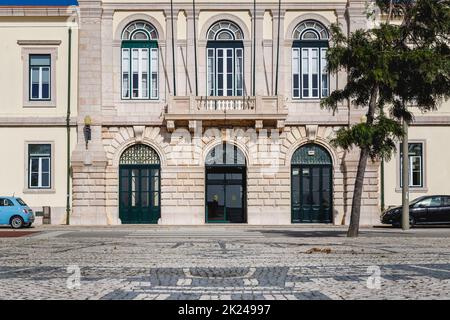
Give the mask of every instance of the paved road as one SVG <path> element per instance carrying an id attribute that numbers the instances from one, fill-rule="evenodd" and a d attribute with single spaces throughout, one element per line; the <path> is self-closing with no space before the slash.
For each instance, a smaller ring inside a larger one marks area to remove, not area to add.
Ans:
<path id="1" fill-rule="evenodd" d="M 359 239 L 349 239 L 345 237 L 346 228 L 297 226 L 279 227 L 223 226 L 180 227 L 144 226 L 98 227 L 65 227 L 41 226 L 31 230 L 39 232 L 21 237 L 0 238 L 0 299 L 375 299 L 450 299 L 450 228 L 418 228 L 405 232 L 397 229 L 385 228 L 363 229 Z M 15 232 L 6 228 L 0 228 L 0 233 Z"/>

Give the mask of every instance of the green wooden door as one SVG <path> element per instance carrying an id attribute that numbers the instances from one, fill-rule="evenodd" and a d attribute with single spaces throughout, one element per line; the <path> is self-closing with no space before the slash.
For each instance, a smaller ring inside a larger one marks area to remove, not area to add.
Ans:
<path id="1" fill-rule="evenodd" d="M 160 217 L 160 171 L 159 166 L 151 165 L 121 165 L 119 170 L 120 172 L 120 201 L 119 216 L 123 224 L 151 224 L 156 223 Z"/>
<path id="2" fill-rule="evenodd" d="M 119 168 L 119 216 L 123 224 L 148 224 L 157 223 L 160 216 L 160 164 L 159 157 L 155 150 L 148 146 L 143 144 L 136 144 L 125 150 L 121 156 Z"/>
<path id="3" fill-rule="evenodd" d="M 292 223 L 332 223 L 332 167 L 331 158 L 328 153 L 323 147 L 313 144 L 308 144 L 298 149 L 294 154 L 291 167 L 291 199 Z"/>

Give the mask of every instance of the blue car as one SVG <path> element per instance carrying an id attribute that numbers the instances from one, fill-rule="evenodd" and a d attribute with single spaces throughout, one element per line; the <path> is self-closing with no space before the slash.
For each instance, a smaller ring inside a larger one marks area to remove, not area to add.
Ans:
<path id="1" fill-rule="evenodd" d="M 20 198 L 14 197 L 4 197 L 0 196 L 0 225 L 11 225 L 12 228 L 17 229 L 24 227 L 30 227 L 34 221 L 35 217 L 33 212 L 29 206 Z"/>

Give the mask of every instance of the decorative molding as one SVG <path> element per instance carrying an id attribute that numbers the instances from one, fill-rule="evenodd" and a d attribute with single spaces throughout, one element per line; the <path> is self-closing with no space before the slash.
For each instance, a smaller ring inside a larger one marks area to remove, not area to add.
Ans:
<path id="1" fill-rule="evenodd" d="M 29 7 L 7 6 L 2 6 L 0 9 L 0 16 L 25 17 L 23 16 L 29 17 L 33 16 L 38 17 L 42 16 L 65 17 L 71 16 L 76 12 L 77 8 L 76 6 L 64 7 Z"/>
<path id="2" fill-rule="evenodd" d="M 255 120 L 255 128 L 258 133 L 262 128 L 263 130 L 263 120 Z"/>
<path id="3" fill-rule="evenodd" d="M 26 45 L 35 46 L 33 45 L 40 46 L 45 45 L 54 46 L 58 46 L 60 45 L 62 41 L 60 40 L 17 40 L 17 44 L 20 45 Z"/>
<path id="4" fill-rule="evenodd" d="M 32 117 L 29 116 L 25 117 L 0 117 L 0 127 L 66 127 L 66 116 L 56 117 L 38 117 L 34 116 Z M 75 127 L 76 125 L 76 119 L 72 118 L 69 124 L 70 126 Z"/>
<path id="5" fill-rule="evenodd" d="M 54 46 L 50 47 L 21 47 L 21 55 L 23 62 L 22 83 L 23 91 L 22 97 L 23 103 L 23 107 L 28 108 L 55 108 L 57 100 L 57 81 L 56 72 L 57 66 L 56 61 L 58 58 L 58 48 Z M 30 96 L 30 83 L 29 56 L 33 54 L 46 54 L 50 55 L 51 60 L 50 67 L 50 100 L 31 100 L 29 94 Z"/>
<path id="6" fill-rule="evenodd" d="M 315 141 L 317 136 L 318 126 L 319 125 L 306 125 L 306 134 L 309 141 Z"/>
<path id="7" fill-rule="evenodd" d="M 142 142 L 143 140 L 145 130 L 145 126 L 133 126 L 134 135 L 136 139 L 137 142 Z"/>

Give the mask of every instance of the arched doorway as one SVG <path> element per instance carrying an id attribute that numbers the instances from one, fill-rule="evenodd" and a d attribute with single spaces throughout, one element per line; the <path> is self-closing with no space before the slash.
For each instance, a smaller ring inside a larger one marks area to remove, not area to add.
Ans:
<path id="1" fill-rule="evenodd" d="M 245 156 L 237 146 L 224 143 L 213 148 L 209 153 L 206 159 L 206 219 L 206 223 L 245 223 L 247 219 L 246 214 L 246 167 Z"/>
<path id="2" fill-rule="evenodd" d="M 330 154 L 322 147 L 316 144 L 311 143 L 303 146 L 296 150 L 291 161 L 291 167 L 292 223 L 332 223 L 332 162 Z"/>
<path id="3" fill-rule="evenodd" d="M 126 149 L 121 156 L 119 168 L 119 216 L 123 224 L 147 224 L 156 223 L 160 217 L 160 161 L 158 155 L 155 150 L 146 145 L 140 144 L 136 144 Z"/>

